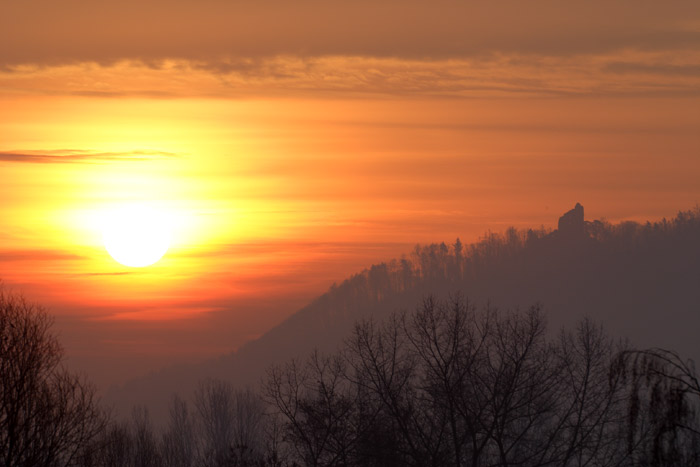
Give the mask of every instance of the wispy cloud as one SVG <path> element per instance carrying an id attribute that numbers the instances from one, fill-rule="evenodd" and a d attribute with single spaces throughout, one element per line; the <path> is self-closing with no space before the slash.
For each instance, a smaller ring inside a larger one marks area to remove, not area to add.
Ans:
<path id="1" fill-rule="evenodd" d="M 680 64 L 658 63 L 640 63 L 615 61 L 608 64 L 603 69 L 613 73 L 620 73 L 631 74 L 638 73 L 675 76 L 700 77 L 700 65 L 694 64 Z"/>
<path id="2" fill-rule="evenodd" d="M 68 260 L 81 260 L 86 258 L 83 256 L 58 250 L 26 249 L 22 249 L 20 250 L 0 250 L 0 261 L 5 262 L 25 261 Z"/>
<path id="3" fill-rule="evenodd" d="M 20 66 L 9 72 L 0 72 L 0 94 L 70 95 L 91 98 L 118 98 L 127 97 L 153 99 L 195 98 L 237 98 L 267 96 L 294 96 L 318 98 L 343 96 L 456 97 L 534 97 L 647 96 L 698 95 L 700 87 L 699 53 L 693 49 L 683 49 L 669 53 L 654 51 L 610 51 L 582 56 L 548 56 L 517 53 L 493 53 L 478 57 L 440 58 L 381 57 L 366 55 L 341 55 L 310 57 L 286 55 L 248 59 L 191 60 L 187 59 L 165 60 L 155 67 L 138 60 L 126 60 L 107 65 L 75 64 L 48 67 Z M 130 157 L 153 157 L 157 155 L 134 152 Z M 113 153 L 103 157 L 116 157 Z"/>
<path id="4" fill-rule="evenodd" d="M 165 321 L 187 319 L 199 316 L 206 313 L 210 313 L 224 310 L 226 307 L 212 307 L 188 304 L 183 306 L 144 307 L 140 309 L 117 311 L 111 314 L 91 319 L 95 321 Z"/>
<path id="5" fill-rule="evenodd" d="M 0 152 L 0 162 L 33 163 L 42 164 L 65 163 L 104 163 L 116 161 L 147 161 L 180 157 L 178 154 L 163 151 L 143 150 L 138 150 L 126 152 L 102 152 L 86 150 L 54 150 L 50 151 L 6 151 Z"/>
<path id="6" fill-rule="evenodd" d="M 87 276 L 117 276 L 132 275 L 136 273 L 133 271 L 120 271 L 118 272 L 97 272 L 85 273 L 75 274 L 74 276 L 82 277 Z"/>
<path id="7" fill-rule="evenodd" d="M 313 253 L 339 255 L 344 254 L 356 254 L 361 251 L 405 248 L 409 248 L 414 244 L 402 242 L 358 242 L 354 241 L 342 242 L 329 241 L 325 242 L 273 242 L 222 244 L 210 249 L 200 249 L 193 251 L 182 251 L 174 252 L 172 256 L 201 258 L 205 257 L 219 257 L 231 255 L 237 257 L 253 257 L 263 255 L 279 255 L 291 251 L 295 252 L 295 256 L 306 256 Z"/>

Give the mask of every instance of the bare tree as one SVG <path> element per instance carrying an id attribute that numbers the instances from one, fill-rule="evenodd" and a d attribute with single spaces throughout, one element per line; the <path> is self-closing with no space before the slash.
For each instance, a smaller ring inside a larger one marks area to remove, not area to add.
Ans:
<path id="1" fill-rule="evenodd" d="M 126 422 L 118 423 L 112 421 L 91 445 L 91 451 L 93 454 L 88 461 L 84 460 L 81 466 L 86 467 L 90 466 L 109 467 L 125 467 L 133 465 L 132 461 L 134 448 L 134 443 L 130 427 Z"/>
<path id="2" fill-rule="evenodd" d="M 98 408 L 93 387 L 83 380 L 65 370 L 61 365 L 63 353 L 58 341 L 50 331 L 52 320 L 42 308 L 27 301 L 21 296 L 10 294 L 0 287 L 0 464 L 7 466 L 68 466 L 76 463 L 83 447 L 88 446 L 104 426 L 104 416 Z"/>
<path id="3" fill-rule="evenodd" d="M 132 424 L 133 430 L 132 437 L 133 441 L 132 460 L 133 467 L 157 467 L 162 464 L 162 460 L 158 444 L 150 418 L 147 407 L 138 406 L 134 408 L 132 415 Z"/>
<path id="4" fill-rule="evenodd" d="M 233 436 L 231 450 L 233 465 L 238 466 L 249 466 L 256 465 L 264 456 L 266 447 L 264 441 L 265 434 L 264 419 L 265 410 L 264 403 L 260 396 L 250 389 L 250 388 L 235 390 L 234 395 L 234 406 L 233 413 L 234 419 Z"/>
<path id="5" fill-rule="evenodd" d="M 233 389 L 230 383 L 220 380 L 208 380 L 201 383 L 195 394 L 195 403 L 200 419 L 200 426 L 201 442 L 199 448 L 199 458 L 203 466 L 223 466 L 228 463 L 233 439 L 234 425 L 234 410 Z"/>
<path id="6" fill-rule="evenodd" d="M 307 465 L 526 466 L 625 466 L 632 457 L 625 444 L 625 380 L 613 370 L 619 348 L 592 322 L 584 319 L 574 332 L 563 332 L 558 340 L 548 336 L 543 315 L 537 305 L 523 312 L 500 313 L 488 308 L 480 312 L 459 296 L 445 303 L 428 297 L 414 314 L 398 313 L 382 324 L 369 321 L 358 324 L 342 352 L 327 358 L 314 353 L 305 364 L 294 361 L 285 366 L 271 368 L 264 390 L 286 425 L 286 441 L 296 454 L 295 459 Z"/>
<path id="7" fill-rule="evenodd" d="M 230 383 L 222 380 L 208 380 L 200 384 L 195 396 L 195 404 L 199 417 L 199 426 L 198 459 L 200 464 L 206 466 L 244 466 L 261 465 L 267 453 L 264 440 L 266 429 L 264 417 L 265 409 L 262 399 L 250 389 L 234 390 Z"/>
<path id="8" fill-rule="evenodd" d="M 560 379 L 560 392 L 554 436 L 551 441 L 555 459 L 565 466 L 597 465 L 604 466 L 626 465 L 630 458 L 630 452 L 625 448 L 626 430 L 625 408 L 626 404 L 626 386 L 620 374 L 614 371 L 619 353 L 625 350 L 626 344 L 615 341 L 606 335 L 602 328 L 587 318 L 581 321 L 573 331 L 562 331 L 557 354 L 561 370 Z"/>
<path id="9" fill-rule="evenodd" d="M 449 452 L 450 462 L 460 466 L 467 458 L 473 461 L 478 460 L 484 443 L 479 434 L 480 412 L 473 407 L 479 395 L 474 386 L 476 366 L 483 363 L 482 350 L 486 344 L 491 314 L 486 312 L 479 322 L 474 307 L 457 297 L 449 303 L 441 304 L 430 297 L 424 301 L 422 307 L 404 324 L 406 334 L 411 343 L 411 351 L 416 357 L 424 371 L 422 389 L 431 400 L 437 416 L 446 423 L 448 444 L 445 448 Z"/>
<path id="10" fill-rule="evenodd" d="M 196 443 L 194 421 L 188 407 L 188 403 L 176 395 L 171 402 L 169 423 L 166 431 L 163 435 L 162 446 L 162 455 L 164 463 L 169 467 L 189 467 L 194 466 L 196 450 Z"/>
<path id="11" fill-rule="evenodd" d="M 283 438 L 291 444 L 291 457 L 310 466 L 329 465 L 348 465 L 353 434 L 356 430 L 351 427 L 355 420 L 353 411 L 355 404 L 346 392 L 348 387 L 342 358 L 324 357 L 315 352 L 301 369 L 297 361 L 293 361 L 283 366 L 272 367 L 268 373 L 268 379 L 264 389 L 267 399 L 287 421 Z"/>
<path id="12" fill-rule="evenodd" d="M 363 417 L 374 422 L 367 429 L 382 442 L 384 449 L 391 451 L 382 453 L 388 462 L 399 464 L 428 465 L 438 465 L 444 461 L 441 452 L 445 438 L 445 420 L 435 414 L 434 406 L 416 384 L 421 370 L 415 353 L 411 352 L 412 343 L 405 333 L 405 313 L 392 316 L 384 325 L 368 321 L 358 324 L 347 344 L 347 357 L 353 370 L 352 380 L 358 387 L 358 393 L 362 395 L 363 405 L 369 416 Z M 361 437 L 366 441 L 373 441 L 365 437 Z"/>
<path id="13" fill-rule="evenodd" d="M 700 386 L 692 360 L 683 360 L 676 352 L 664 349 L 653 348 L 644 350 L 630 350 L 620 353 L 617 363 L 616 373 L 628 381 L 627 407 L 628 445 L 635 448 L 635 457 L 640 464 L 659 466 L 695 466 L 700 464 L 700 421 L 697 416 L 700 405 Z"/>

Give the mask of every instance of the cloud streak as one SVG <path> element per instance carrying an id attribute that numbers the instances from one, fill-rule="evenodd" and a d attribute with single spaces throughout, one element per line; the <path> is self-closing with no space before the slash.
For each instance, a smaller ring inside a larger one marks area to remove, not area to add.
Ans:
<path id="1" fill-rule="evenodd" d="M 605 66 L 604 70 L 614 73 L 627 74 L 643 73 L 648 74 L 674 76 L 683 76 L 700 78 L 700 65 L 694 64 L 686 64 L 650 63 L 616 62 L 612 62 Z"/>
<path id="2" fill-rule="evenodd" d="M 41 261 L 82 260 L 86 258 L 85 256 L 65 252 L 58 250 L 26 249 L 18 249 L 16 250 L 0 250 L 0 262 L 7 262 Z"/>
<path id="3" fill-rule="evenodd" d="M 54 151 L 14 151 L 0 152 L 0 162 L 19 163 L 48 164 L 82 163 L 86 164 L 105 163 L 117 161 L 146 161 L 168 159 L 180 156 L 174 153 L 159 151 L 144 150 L 125 152 L 102 152 L 83 150 L 56 150 Z"/>
<path id="4" fill-rule="evenodd" d="M 610 96 L 617 97 L 640 97 L 697 96 L 700 92 L 699 51 L 683 50 L 672 53 L 622 51 L 597 55 L 566 57 L 525 56 L 514 54 L 477 58 L 433 59 L 380 58 L 367 56 L 335 56 L 315 57 L 279 56 L 249 60 L 223 58 L 215 62 L 199 60 L 166 60 L 155 67 L 136 61 L 126 61 L 107 66 L 84 64 L 51 67 L 21 66 L 0 74 L 0 94 L 68 95 L 95 98 L 129 97 L 155 99 L 190 98 L 231 98 L 295 96 L 299 97 L 328 98 L 347 96 L 433 97 L 437 98 L 566 97 Z M 155 156 L 151 154 L 131 154 L 135 156 Z"/>

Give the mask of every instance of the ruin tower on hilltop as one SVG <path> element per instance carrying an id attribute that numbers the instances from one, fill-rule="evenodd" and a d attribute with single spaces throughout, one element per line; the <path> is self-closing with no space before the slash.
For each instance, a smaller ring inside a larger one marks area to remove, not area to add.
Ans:
<path id="1" fill-rule="evenodd" d="M 584 217 L 584 207 L 578 202 L 573 209 L 567 212 L 559 218 L 558 225 L 558 230 L 560 235 L 568 237 L 576 237 L 584 235 L 586 231 Z"/>

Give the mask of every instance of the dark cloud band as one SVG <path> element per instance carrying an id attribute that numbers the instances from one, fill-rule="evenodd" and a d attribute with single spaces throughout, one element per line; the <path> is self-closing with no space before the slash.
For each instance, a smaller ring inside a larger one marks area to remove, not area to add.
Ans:
<path id="1" fill-rule="evenodd" d="M 247 63 L 260 58 L 284 55 L 303 57 L 343 56 L 392 57 L 415 59 L 459 58 L 498 54 L 565 56 L 606 52 L 623 49 L 656 50 L 697 49 L 700 45 L 697 23 L 700 18 L 700 3 L 694 0 L 681 0 L 673 2 L 629 1 L 612 2 L 599 0 L 576 2 L 507 0 L 495 2 L 389 0 L 375 1 L 262 0 L 254 2 L 196 1 L 192 0 L 139 2 L 129 0 L 92 2 L 38 0 L 31 2 L 7 2 L 0 17 L 0 67 L 19 64 L 55 65 L 82 62 L 112 63 L 122 60 L 140 60 L 147 64 L 168 58 L 206 62 L 213 68 L 227 68 L 233 65 L 245 69 Z"/>

